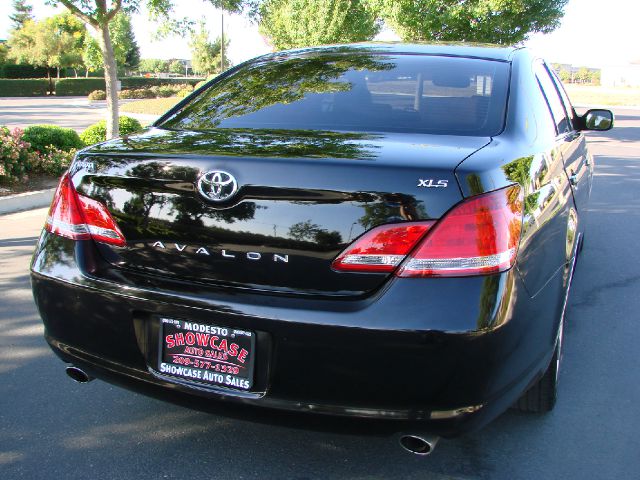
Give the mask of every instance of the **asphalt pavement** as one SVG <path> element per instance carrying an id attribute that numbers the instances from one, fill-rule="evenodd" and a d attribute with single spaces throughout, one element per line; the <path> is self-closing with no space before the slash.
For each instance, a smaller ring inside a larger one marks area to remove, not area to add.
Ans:
<path id="1" fill-rule="evenodd" d="M 585 247 L 576 272 L 568 313 L 559 400 L 555 410 L 545 416 L 527 415 L 509 411 L 481 431 L 453 440 L 442 440 L 431 457 L 416 457 L 405 452 L 390 438 L 351 432 L 319 432 L 279 425 L 262 424 L 194 411 L 126 391 L 97 380 L 80 386 L 66 377 L 62 363 L 50 352 L 42 337 L 43 329 L 31 297 L 27 265 L 47 210 L 37 210 L 0 217 L 0 478 L 57 479 L 235 478 L 350 479 L 396 478 L 419 479 L 640 479 L 640 332 L 639 325 L 640 295 L 640 111 L 620 110 L 613 131 L 589 135 L 597 170 L 589 211 Z"/>

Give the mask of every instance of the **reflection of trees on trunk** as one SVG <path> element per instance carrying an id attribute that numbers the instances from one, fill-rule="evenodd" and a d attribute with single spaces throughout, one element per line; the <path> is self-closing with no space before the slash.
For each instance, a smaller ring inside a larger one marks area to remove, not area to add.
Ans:
<path id="1" fill-rule="evenodd" d="M 140 193 L 134 193 L 132 197 L 124 203 L 123 212 L 128 215 L 130 219 L 133 219 L 139 228 L 144 228 L 148 226 L 150 219 L 150 214 L 153 207 L 158 205 L 159 209 L 167 203 L 167 198 L 163 195 L 159 195 L 148 192 L 142 192 Z"/>
<path id="2" fill-rule="evenodd" d="M 170 199 L 170 214 L 175 216 L 175 222 L 182 226 L 204 226 L 203 218 L 228 223 L 233 223 L 237 221 L 245 221 L 254 219 L 257 208 L 267 208 L 265 207 L 259 207 L 253 202 L 243 202 L 231 208 L 220 210 L 216 210 L 197 198 L 189 197 L 180 195 Z"/>
<path id="3" fill-rule="evenodd" d="M 258 62 L 248 65 L 215 84 L 164 122 L 162 126 L 169 128 L 193 130 L 210 130 L 217 127 L 226 119 L 246 115 L 277 104 L 284 105 L 303 99 L 307 94 L 331 93 L 349 91 L 353 85 L 348 81 L 337 81 L 349 70 L 383 71 L 395 68 L 395 64 L 380 56 L 361 51 L 354 55 L 343 55 L 352 50 L 347 47 L 338 47 L 331 51 L 290 57 L 286 59 L 272 59 L 268 63 Z"/>
<path id="4" fill-rule="evenodd" d="M 311 222 L 311 220 L 307 220 L 305 221 L 296 223 L 291 226 L 288 233 L 289 237 L 295 240 L 300 241 L 314 242 L 323 247 L 334 247 L 340 245 L 342 242 L 342 235 L 337 231 L 329 231 L 320 227 L 320 226 Z"/>
<path id="5" fill-rule="evenodd" d="M 422 202 L 417 202 L 414 197 L 408 195 L 396 194 L 389 194 L 383 196 L 379 201 L 367 203 L 363 206 L 365 213 L 358 221 L 365 229 L 369 229 L 381 224 L 399 221 L 414 221 L 428 218 L 427 212 Z"/>
<path id="6" fill-rule="evenodd" d="M 188 155 L 192 154 L 257 157 L 367 159 L 374 158 L 381 145 L 372 142 L 383 140 L 384 136 L 376 134 L 349 132 L 302 130 L 227 128 L 220 128 L 210 132 L 172 131 L 154 129 L 123 139 L 117 139 L 105 144 L 92 147 L 96 151 L 102 151 L 112 153 L 127 153 L 133 156 L 138 154 L 155 153 L 159 155 Z M 131 175 L 152 176 L 157 175 L 160 168 L 170 165 L 170 160 L 159 162 L 147 162 L 137 165 L 131 169 Z M 187 167 L 172 166 L 169 174 L 178 179 L 178 175 L 186 175 L 183 179 L 189 179 L 198 170 Z M 113 157 L 111 162 L 114 166 L 129 163 L 136 160 Z"/>

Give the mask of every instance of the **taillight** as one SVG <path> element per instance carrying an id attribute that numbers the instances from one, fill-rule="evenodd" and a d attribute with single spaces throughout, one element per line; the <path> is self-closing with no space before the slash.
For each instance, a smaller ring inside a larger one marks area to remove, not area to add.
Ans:
<path id="1" fill-rule="evenodd" d="M 391 272 L 396 268 L 435 222 L 408 222 L 406 223 L 384 225 L 377 227 L 365 233 L 337 257 L 332 264 L 332 268 L 339 271 L 376 272 Z"/>
<path id="2" fill-rule="evenodd" d="M 521 233 L 523 198 L 521 188 L 515 185 L 462 201 L 437 222 L 409 222 L 379 226 L 367 232 L 346 249 L 334 260 L 332 267 L 339 271 L 364 272 L 391 272 L 397 269 L 397 275 L 401 277 L 468 276 L 502 272 L 512 267 L 515 261 Z"/>
<path id="3" fill-rule="evenodd" d="M 61 179 L 54 196 L 44 228 L 51 233 L 76 240 L 86 240 L 91 238 L 100 242 L 121 246 L 126 245 L 126 240 L 112 217 L 105 206 L 99 202 L 77 193 L 67 173 Z"/>
<path id="4" fill-rule="evenodd" d="M 404 277 L 463 276 L 479 275 L 502 272 L 511 268 L 515 261 L 520 239 L 522 223 L 523 196 L 521 188 L 516 185 L 471 198 L 460 203 L 443 217 L 398 270 L 397 276 Z"/>

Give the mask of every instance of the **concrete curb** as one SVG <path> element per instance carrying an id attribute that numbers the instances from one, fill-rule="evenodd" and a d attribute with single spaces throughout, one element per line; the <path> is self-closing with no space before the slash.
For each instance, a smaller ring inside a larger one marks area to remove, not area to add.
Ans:
<path id="1" fill-rule="evenodd" d="M 55 190 L 54 188 L 2 197 L 0 197 L 0 215 L 3 215 L 28 210 L 46 207 L 50 204 Z"/>

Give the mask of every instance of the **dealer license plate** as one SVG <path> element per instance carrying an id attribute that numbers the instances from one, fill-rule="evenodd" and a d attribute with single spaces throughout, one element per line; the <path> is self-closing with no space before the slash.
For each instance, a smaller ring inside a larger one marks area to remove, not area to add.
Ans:
<path id="1" fill-rule="evenodd" d="M 226 327 L 167 318 L 161 318 L 161 352 L 159 366 L 160 373 L 194 383 L 245 390 L 250 390 L 253 383 L 255 336 L 253 332 Z"/>

